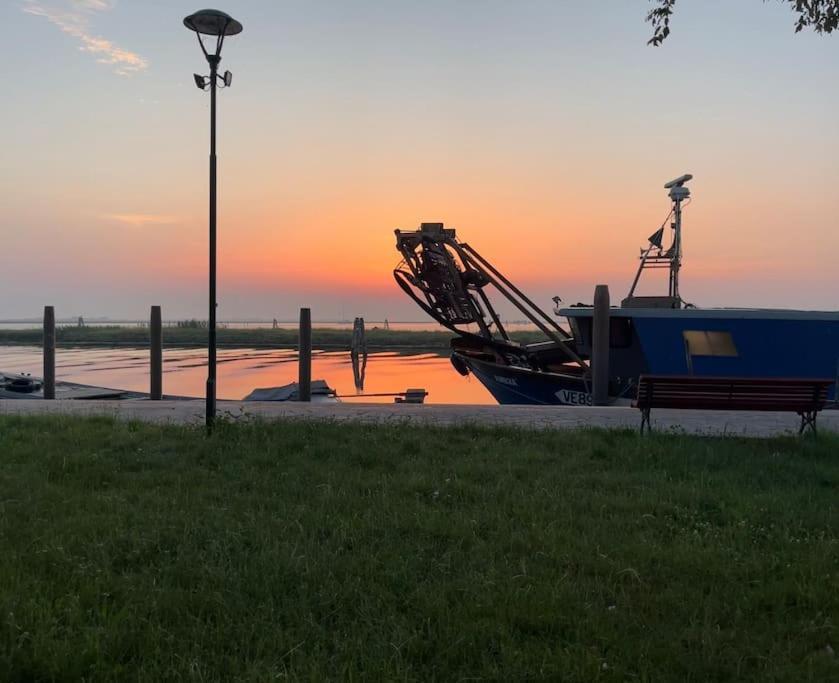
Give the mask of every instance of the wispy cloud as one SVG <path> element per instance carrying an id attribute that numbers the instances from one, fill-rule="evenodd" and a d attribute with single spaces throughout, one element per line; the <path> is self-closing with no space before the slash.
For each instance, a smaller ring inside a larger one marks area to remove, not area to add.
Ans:
<path id="1" fill-rule="evenodd" d="M 24 0 L 23 11 L 29 14 L 43 17 L 56 26 L 63 32 L 79 40 L 81 44 L 80 50 L 96 55 L 98 63 L 111 65 L 117 74 L 125 76 L 145 70 L 148 66 L 148 61 L 136 53 L 119 47 L 109 40 L 93 34 L 90 28 L 90 18 L 96 14 L 110 10 L 114 5 L 114 0 Z"/>
<path id="2" fill-rule="evenodd" d="M 137 227 L 149 225 L 170 225 L 180 222 L 177 217 L 168 215 L 150 214 L 131 213 L 127 214 L 105 214 L 101 218 Z"/>

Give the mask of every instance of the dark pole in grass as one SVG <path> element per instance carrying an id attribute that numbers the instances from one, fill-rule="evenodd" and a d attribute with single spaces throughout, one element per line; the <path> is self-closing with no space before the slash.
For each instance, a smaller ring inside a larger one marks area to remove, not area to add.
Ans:
<path id="1" fill-rule="evenodd" d="M 161 306 L 151 306 L 150 319 L 150 400 L 162 400 L 162 329 Z"/>
<path id="2" fill-rule="evenodd" d="M 299 336 L 299 365 L 298 388 L 298 401 L 311 402 L 311 370 L 312 354 L 311 331 L 311 313 L 309 308 L 300 308 Z"/>
<path id="3" fill-rule="evenodd" d="M 594 296 L 591 363 L 592 369 L 592 394 L 593 404 L 599 406 L 607 405 L 608 401 L 609 358 L 610 304 L 608 285 L 597 285 Z"/>
<path id="4" fill-rule="evenodd" d="M 217 172 L 216 149 L 216 93 L 220 80 L 223 87 L 229 87 L 232 81 L 232 75 L 228 70 L 223 77 L 218 75 L 218 66 L 221 60 L 220 54 L 225 36 L 239 34 L 243 25 L 225 13 L 217 10 L 206 9 L 184 18 L 184 25 L 196 33 L 200 47 L 210 67 L 210 76 L 206 77 L 195 74 L 194 79 L 196 86 L 203 90 L 210 89 L 210 123 L 209 218 L 209 309 L 208 332 L 208 375 L 206 383 L 206 403 L 205 420 L 208 431 L 212 429 L 216 410 L 216 318 L 217 301 L 216 292 L 216 242 Z M 215 53 L 209 53 L 201 39 L 201 35 L 216 37 Z"/>
<path id="5" fill-rule="evenodd" d="M 55 315 L 53 306 L 45 306 L 44 310 L 43 329 L 43 395 L 44 399 L 55 399 L 55 383 L 56 379 L 55 368 L 56 335 L 55 328 Z"/>

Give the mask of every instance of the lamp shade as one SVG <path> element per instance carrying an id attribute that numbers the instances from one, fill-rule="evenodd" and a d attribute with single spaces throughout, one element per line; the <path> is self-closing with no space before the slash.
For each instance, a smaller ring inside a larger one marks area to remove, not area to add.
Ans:
<path id="1" fill-rule="evenodd" d="M 242 24 L 227 14 L 221 11 L 212 9 L 206 9 L 198 11 L 184 19 L 184 25 L 189 29 L 201 34 L 214 36 L 229 35 L 235 35 L 239 33 L 243 30 Z"/>

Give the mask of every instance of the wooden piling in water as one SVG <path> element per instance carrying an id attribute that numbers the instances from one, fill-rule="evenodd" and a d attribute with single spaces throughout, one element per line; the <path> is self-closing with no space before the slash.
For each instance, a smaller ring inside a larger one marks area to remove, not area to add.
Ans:
<path id="1" fill-rule="evenodd" d="M 594 406 L 603 406 L 608 404 L 609 354 L 610 320 L 610 297 L 607 285 L 597 285 L 594 294 L 591 362 L 592 374 L 592 398 Z"/>
<path id="2" fill-rule="evenodd" d="M 298 401 L 311 402 L 311 370 L 312 354 L 311 331 L 311 312 L 309 308 L 300 308 L 299 335 L 299 347 L 298 351 L 299 359 L 298 388 Z"/>
<path id="3" fill-rule="evenodd" d="M 157 305 L 151 307 L 149 328 L 150 334 L 150 400 L 161 400 L 163 392 L 162 387 L 162 326 L 161 307 Z"/>
<path id="4" fill-rule="evenodd" d="M 365 330 L 365 326 L 363 317 L 356 317 L 354 321 L 350 353 L 354 376 L 354 384 L 357 391 L 363 391 L 365 378 L 368 353 Z"/>
<path id="5" fill-rule="evenodd" d="M 55 399 L 55 385 L 56 381 L 55 366 L 56 337 L 55 326 L 55 314 L 53 306 L 45 306 L 44 310 L 43 327 L 43 397 L 50 400 Z"/>

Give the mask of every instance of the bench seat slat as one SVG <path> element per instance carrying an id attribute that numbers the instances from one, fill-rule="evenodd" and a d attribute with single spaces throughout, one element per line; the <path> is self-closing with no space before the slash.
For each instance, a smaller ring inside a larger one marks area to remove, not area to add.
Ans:
<path id="1" fill-rule="evenodd" d="M 696 392 L 665 393 L 654 392 L 648 397 L 642 395 L 641 400 L 674 400 L 696 398 L 696 399 L 721 400 L 734 400 L 751 401 L 758 403 L 765 401 L 775 401 L 781 399 L 794 402 L 812 402 L 824 396 L 824 392 L 812 393 L 808 395 L 795 395 L 791 396 L 779 393 L 772 395 L 754 395 L 734 393 L 724 394 L 719 394 Z"/>
<path id="2" fill-rule="evenodd" d="M 776 396 L 779 394 L 786 396 L 799 396 L 808 397 L 814 394 L 827 393 L 827 390 L 820 387 L 813 387 L 803 390 L 790 391 L 783 387 L 776 387 L 774 391 L 769 391 L 762 389 L 759 391 L 747 391 L 737 387 L 721 387 L 716 390 L 712 390 L 705 387 L 697 387 L 695 390 L 688 387 L 662 387 L 654 386 L 652 392 L 659 396 L 664 396 L 684 394 L 699 395 L 704 394 L 716 396 L 723 394 L 737 396 L 752 396 L 756 398 L 763 396 Z"/>
<path id="3" fill-rule="evenodd" d="M 704 387 L 692 389 L 686 387 L 672 388 L 654 386 L 651 392 L 657 395 L 679 395 L 683 394 L 698 395 L 738 395 L 759 398 L 762 396 L 776 396 L 776 395 L 809 397 L 815 395 L 826 393 L 826 388 L 818 387 L 812 387 L 808 389 L 791 391 L 787 390 L 771 391 L 762 390 L 758 391 L 742 391 L 739 387 L 723 388 L 716 390 L 710 390 Z M 643 395 L 644 391 L 639 392 Z"/>
<path id="4" fill-rule="evenodd" d="M 710 391 L 703 389 L 692 391 L 688 389 L 671 390 L 655 387 L 650 394 L 658 396 L 677 396 L 684 395 L 699 396 L 703 395 L 710 396 L 736 396 L 758 400 L 763 397 L 783 396 L 793 398 L 800 398 L 805 399 L 827 393 L 826 390 L 818 389 L 812 389 L 802 392 L 790 392 L 781 390 L 773 392 L 745 392 L 734 389 L 734 390 L 721 389 L 720 391 Z M 645 392 L 639 394 L 643 396 Z"/>
<path id="5" fill-rule="evenodd" d="M 679 401 L 661 401 L 641 402 L 635 407 L 652 408 L 679 408 L 683 410 L 753 410 L 783 412 L 805 412 L 818 409 L 813 403 L 793 403 L 782 401 L 768 402 L 757 404 L 751 401 L 722 401 L 686 399 Z"/>
<path id="6" fill-rule="evenodd" d="M 756 384 L 772 384 L 787 385 L 821 383 L 832 384 L 835 380 L 831 378 L 784 377 L 770 378 L 736 377 L 719 377 L 684 375 L 648 375 L 640 375 L 639 380 L 649 380 L 659 384 L 677 383 L 681 381 L 693 385 L 714 384 L 738 382 Z"/>

